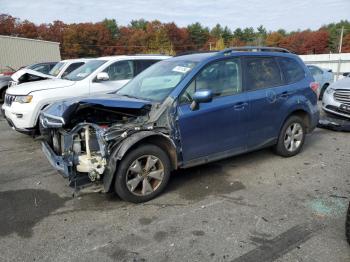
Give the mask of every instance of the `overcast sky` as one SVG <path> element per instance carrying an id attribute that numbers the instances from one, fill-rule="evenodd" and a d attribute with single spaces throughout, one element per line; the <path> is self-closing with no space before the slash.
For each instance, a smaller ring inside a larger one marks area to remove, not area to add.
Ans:
<path id="1" fill-rule="evenodd" d="M 31 0 L 0 0 L 0 13 L 6 13 L 22 19 L 27 19 L 36 23 L 48 23 L 58 19 L 67 23 L 78 22 L 93 22 L 100 21 L 106 18 L 115 18 L 120 25 L 126 25 L 133 19 L 145 18 L 147 20 L 157 19 L 163 22 L 174 22 L 181 27 L 198 21 L 204 25 L 211 27 L 218 23 L 229 26 L 232 30 L 238 27 L 256 27 L 262 24 L 269 30 L 275 30 L 281 28 L 288 30 L 307 29 L 316 29 L 325 24 L 346 19 L 350 20 L 350 0 L 122 0 Z"/>

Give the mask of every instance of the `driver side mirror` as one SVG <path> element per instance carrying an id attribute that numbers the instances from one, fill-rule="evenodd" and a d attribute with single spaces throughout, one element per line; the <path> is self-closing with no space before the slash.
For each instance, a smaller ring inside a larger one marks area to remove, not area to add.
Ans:
<path id="1" fill-rule="evenodd" d="M 98 81 L 107 81 L 109 80 L 109 76 L 108 73 L 104 72 L 101 72 L 97 74 L 96 79 Z"/>
<path id="2" fill-rule="evenodd" d="M 211 102 L 213 98 L 213 94 L 211 90 L 199 90 L 201 91 L 196 91 L 192 97 L 193 101 L 190 106 L 192 111 L 198 110 L 199 108 L 199 104 L 202 103 L 206 103 Z"/>

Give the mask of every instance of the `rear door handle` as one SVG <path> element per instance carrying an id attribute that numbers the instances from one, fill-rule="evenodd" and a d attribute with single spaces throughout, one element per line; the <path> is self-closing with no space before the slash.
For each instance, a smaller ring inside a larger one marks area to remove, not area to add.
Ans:
<path id="1" fill-rule="evenodd" d="M 240 102 L 238 103 L 237 103 L 233 106 L 234 110 L 243 110 L 247 105 L 248 107 L 248 103 L 244 102 Z"/>
<path id="2" fill-rule="evenodd" d="M 279 98 L 285 99 L 286 97 L 287 99 L 290 94 L 289 92 L 285 91 L 286 92 L 282 92 L 280 96 L 279 94 Z"/>

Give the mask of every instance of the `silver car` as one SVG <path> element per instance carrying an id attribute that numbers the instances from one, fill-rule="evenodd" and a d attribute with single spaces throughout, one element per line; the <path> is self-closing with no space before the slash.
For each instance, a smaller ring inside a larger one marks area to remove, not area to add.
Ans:
<path id="1" fill-rule="evenodd" d="M 319 83 L 319 91 L 318 96 L 319 94 L 319 99 L 322 100 L 324 93 L 327 88 L 330 84 L 334 82 L 334 75 L 331 69 L 326 69 L 313 65 L 307 65 L 307 66 L 315 80 L 315 81 Z"/>
<path id="2" fill-rule="evenodd" d="M 344 77 L 344 78 L 330 85 L 326 90 L 323 97 L 322 103 L 322 107 L 324 111 L 340 116 L 347 117 L 345 118 L 350 118 L 350 77 Z"/>

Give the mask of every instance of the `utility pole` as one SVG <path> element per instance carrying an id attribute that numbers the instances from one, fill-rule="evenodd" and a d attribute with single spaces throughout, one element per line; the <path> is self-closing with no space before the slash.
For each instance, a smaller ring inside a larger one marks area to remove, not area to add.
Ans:
<path id="1" fill-rule="evenodd" d="M 336 80 L 340 79 L 339 78 L 340 73 L 341 61 L 341 56 L 342 46 L 343 38 L 344 30 L 344 26 L 342 26 L 341 33 L 339 41 L 339 59 L 337 69 L 337 73 Z"/>
<path id="2" fill-rule="evenodd" d="M 340 54 L 342 50 L 342 46 L 344 31 L 344 26 L 342 26 L 340 38 L 339 43 L 339 52 Z"/>

